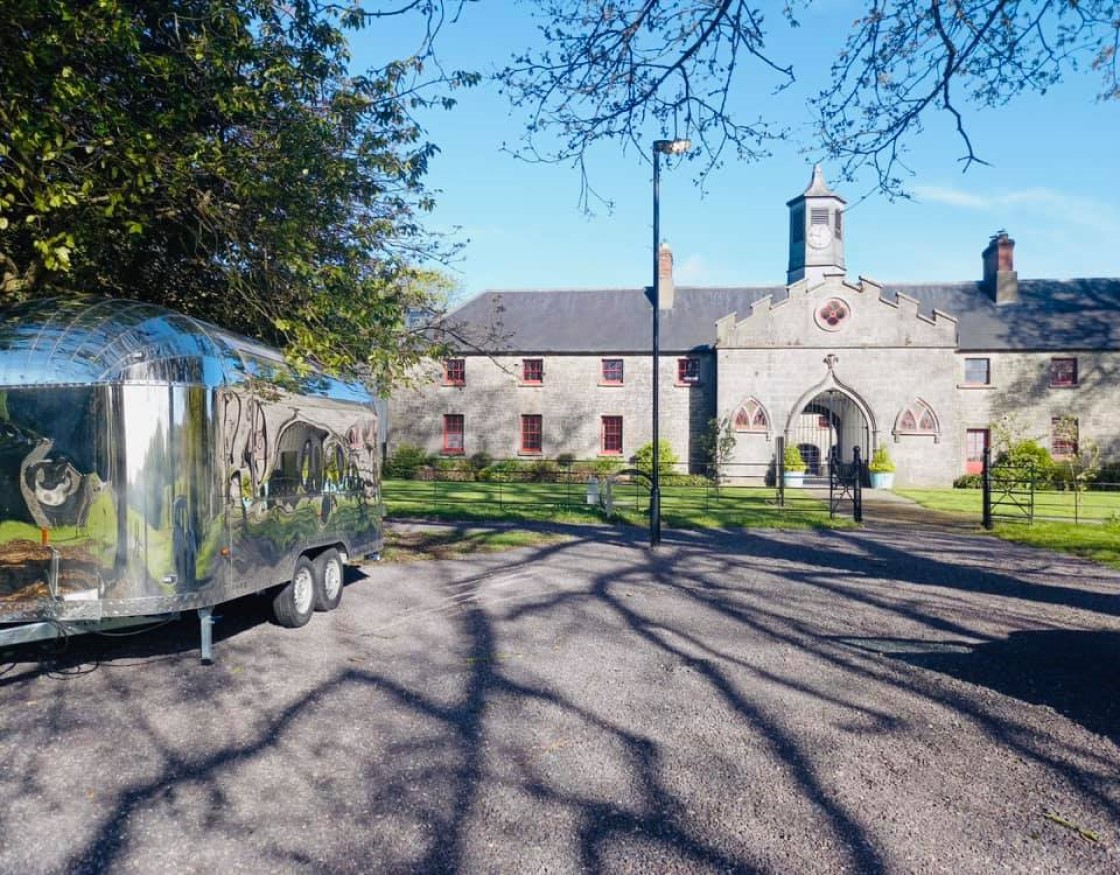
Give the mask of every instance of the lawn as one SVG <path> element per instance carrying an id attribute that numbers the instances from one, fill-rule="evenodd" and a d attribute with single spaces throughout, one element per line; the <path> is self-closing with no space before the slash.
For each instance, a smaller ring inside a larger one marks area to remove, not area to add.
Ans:
<path id="1" fill-rule="evenodd" d="M 609 519 L 602 510 L 586 504 L 583 484 L 384 481 L 383 492 L 388 516 L 452 520 L 548 521 L 595 523 Z M 786 507 L 777 506 L 772 488 L 742 487 L 705 488 L 669 486 L 662 489 L 662 522 L 667 529 L 848 527 L 854 525 L 849 515 L 830 519 L 826 504 L 796 489 L 786 492 Z M 992 534 L 1005 540 L 1070 553 L 1120 568 L 1120 526 L 1108 522 L 1120 516 L 1120 493 L 1082 493 L 1078 514 L 1082 524 L 1036 519 L 1034 524 L 998 522 Z M 982 499 L 981 490 L 935 489 L 904 489 L 896 492 L 929 508 L 980 521 Z M 637 484 L 615 486 L 612 519 L 638 526 L 648 525 L 649 491 Z M 1074 497 L 1071 493 L 1047 492 L 1036 495 L 1037 516 L 1067 514 L 1073 519 Z"/>
<path id="2" fill-rule="evenodd" d="M 1081 493 L 1048 491 L 1035 493 L 1034 523 L 999 521 L 999 506 L 994 509 L 997 519 L 993 534 L 1005 540 L 1076 555 L 1120 568 L 1120 492 L 1089 491 Z M 977 489 L 903 489 L 896 492 L 931 509 L 961 514 L 979 522 L 982 515 L 982 491 Z"/>
<path id="3" fill-rule="evenodd" d="M 1036 521 L 1044 518 L 1059 521 L 1100 523 L 1120 518 L 1120 492 L 1110 491 L 1035 491 L 1033 501 Z M 982 514 L 982 489 L 898 489 L 897 494 L 907 497 L 931 509 L 970 515 L 979 518 Z M 997 491 L 993 491 L 994 515 L 1001 515 L 1000 498 Z M 1017 501 L 1028 506 L 1030 499 L 1027 493 L 1015 495 Z"/>
<path id="4" fill-rule="evenodd" d="M 1056 522 L 1037 522 L 1031 525 L 1020 523 L 998 523 L 993 533 L 1002 539 L 1079 556 L 1106 564 L 1120 569 L 1120 526 L 1111 524 L 1101 525 L 1090 525 Z"/>
<path id="5" fill-rule="evenodd" d="M 584 484 L 411 481 L 388 480 L 382 484 L 388 516 L 447 519 L 546 520 L 564 522 L 600 522 L 608 518 L 604 512 L 587 504 Z M 751 527 L 790 528 L 851 526 L 851 518 L 830 519 L 826 504 L 801 493 L 788 493 L 785 507 L 777 505 L 773 488 L 724 487 L 717 491 L 703 487 L 666 486 L 662 490 L 661 516 L 664 526 L 672 528 L 738 528 Z M 648 522 L 649 493 L 643 485 L 621 484 L 614 486 L 612 519 L 636 525 L 644 525 Z"/>

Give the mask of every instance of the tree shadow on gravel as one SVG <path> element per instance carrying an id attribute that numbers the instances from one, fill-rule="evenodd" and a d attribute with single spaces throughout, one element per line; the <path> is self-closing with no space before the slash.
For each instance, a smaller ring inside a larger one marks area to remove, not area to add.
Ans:
<path id="1" fill-rule="evenodd" d="M 990 715 L 968 692 L 946 686 L 943 675 L 1052 708 L 1115 741 L 1116 707 L 1092 698 L 1116 700 L 1117 633 L 1044 629 L 994 635 L 973 624 L 998 597 L 1114 615 L 1110 596 L 973 567 L 968 570 L 855 534 L 671 533 L 661 551 L 649 553 L 641 531 L 590 530 L 571 541 L 461 562 L 429 563 L 400 581 L 399 592 L 417 591 L 395 617 L 348 625 L 345 599 L 328 645 L 309 655 L 295 631 L 268 637 L 266 647 L 238 646 L 237 635 L 261 621 L 220 624 L 216 669 L 157 659 L 197 647 L 197 623 L 188 623 L 157 650 L 133 650 L 145 671 L 115 674 L 96 691 L 130 707 L 73 715 L 70 702 L 56 692 L 48 720 L 20 723 L 30 736 L 0 782 L 0 834 L 20 835 L 12 812 L 34 810 L 50 772 L 51 752 L 83 738 L 84 724 L 129 742 L 118 751 L 122 776 L 95 817 L 69 833 L 58 871 L 89 873 L 129 869 L 147 817 L 182 825 L 185 847 L 224 840 L 252 861 L 277 870 L 463 872 L 478 866 L 480 841 L 529 846 L 534 828 L 564 830 L 567 856 L 555 866 L 594 873 L 626 868 L 771 874 L 816 859 L 814 845 L 782 861 L 751 843 L 773 824 L 768 810 L 737 810 L 734 836 L 699 820 L 678 772 L 684 751 L 670 747 L 655 715 L 608 708 L 551 663 L 549 646 L 586 652 L 601 636 L 613 636 L 622 654 L 617 698 L 642 685 L 644 698 L 672 709 L 708 707 L 756 759 L 768 758 L 783 786 L 748 789 L 806 812 L 810 830 L 830 851 L 818 865 L 872 874 L 894 871 L 905 850 L 890 846 L 869 815 L 831 779 L 814 739 L 899 738 L 912 730 L 897 704 L 931 703 L 951 710 L 1050 774 L 1061 773 L 1117 818 L 1116 802 L 1080 758 L 1059 760 L 1011 717 Z M 156 691 L 199 695 L 214 726 L 229 718 L 236 731 L 199 733 L 208 743 L 197 748 L 168 731 Z M 268 792 L 266 812 L 232 804 L 229 797 L 263 774 L 282 790 Z M 597 748 L 601 773 L 570 779 L 583 752 L 556 746 L 573 737 Z M 785 695 L 827 718 L 822 725 L 791 722 L 780 706 Z M 493 825 L 495 799 L 512 798 L 509 831 L 479 835 L 480 823 Z M 313 850 L 288 839 L 316 818 L 332 826 Z M 379 606 L 386 575 L 372 570 L 360 596 Z M 954 540 L 970 562 L 984 563 L 988 541 Z M 516 806 L 532 802 L 557 825 L 521 822 Z M 520 575 L 535 566 L 549 569 L 549 586 L 523 586 Z M 867 628 L 896 624 L 924 631 L 875 639 Z M 662 665 L 663 684 L 625 673 Z M 940 603 L 910 599 L 915 587 L 936 588 Z M 535 652 L 532 666 L 515 658 L 518 646 Z M 588 569 L 578 584 L 567 580 L 571 568 Z M 618 858 L 637 845 L 648 857 Z M 144 769 L 132 765 L 133 751 L 144 751 Z M 512 863 L 508 856 L 490 862 L 492 872 Z M 976 597 L 966 612 L 952 600 Z M 273 833 L 262 828 L 265 817 L 280 824 Z M 616 547 L 608 556 L 582 550 Z M 788 668 L 780 654 L 798 654 Z M 882 655 L 889 640 L 900 652 Z M 1076 675 L 1086 660 L 1094 671 Z"/>
<path id="2" fill-rule="evenodd" d="M 507 677 L 492 618 L 475 602 L 488 573 L 453 582 L 458 632 L 455 648 L 465 654 L 458 695 L 451 702 L 375 671 L 349 667 L 296 698 L 258 727 L 251 739 L 222 746 L 202 756 L 185 756 L 169 745 L 152 720 L 137 712 L 128 719 L 132 745 L 155 745 L 166 765 L 159 773 L 124 790 L 88 841 L 70 851 L 61 870 L 84 875 L 113 870 L 128 860 L 134 821 L 156 806 L 198 787 L 219 809 L 226 804 L 225 778 L 232 772 L 285 747 L 301 747 L 296 728 L 337 697 L 368 689 L 389 706 L 382 710 L 436 730 L 436 735 L 412 733 L 395 741 L 390 756 L 349 765 L 366 769 L 365 805 L 375 816 L 346 826 L 348 844 L 361 843 L 366 822 L 392 814 L 423 823 L 432 839 L 420 854 L 396 866 L 379 864 L 370 854 L 386 837 L 366 836 L 369 848 L 354 861 L 325 861 L 327 871 L 410 871 L 432 873 L 467 872 L 466 850 L 481 792 L 494 783 L 487 761 L 503 748 L 489 717 L 499 701 L 534 702 L 563 713 L 588 729 L 615 739 L 622 763 L 638 788 L 638 798 L 616 803 L 553 788 L 521 750 L 509 750 L 502 760 L 516 765 L 520 788 L 530 796 L 578 813 L 578 858 L 583 872 L 603 872 L 602 850 L 614 837 L 643 838 L 673 852 L 674 858 L 705 870 L 748 874 L 760 871 L 716 848 L 679 821 L 682 805 L 661 781 L 661 752 L 643 735 L 613 724 L 554 691 Z M 270 846 L 264 853 L 279 868 L 325 864 L 322 857 Z M 216 821 L 209 828 L 237 841 L 254 842 L 257 825 L 251 822 Z M 451 761 L 429 766 L 435 748 Z M 290 768 L 307 768 L 297 761 Z"/>
<path id="3" fill-rule="evenodd" d="M 1047 707 L 1120 745 L 1120 632 L 1061 630 L 1012 632 L 1006 639 L 977 644 L 918 641 L 903 639 L 842 638 L 838 641 L 987 688 L 1022 701 Z"/>

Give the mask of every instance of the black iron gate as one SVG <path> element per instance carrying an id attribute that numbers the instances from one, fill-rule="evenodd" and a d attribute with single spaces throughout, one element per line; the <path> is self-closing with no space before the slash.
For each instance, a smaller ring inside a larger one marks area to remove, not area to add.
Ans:
<path id="1" fill-rule="evenodd" d="M 862 461 L 860 447 L 855 445 L 851 462 L 843 462 L 838 452 L 834 451 L 831 456 L 828 467 L 829 473 L 829 497 L 830 517 L 834 518 L 846 501 L 851 503 L 853 520 L 858 523 L 862 521 L 862 483 L 865 473 L 865 463 Z"/>
<path id="2" fill-rule="evenodd" d="M 830 389 L 816 395 L 792 420 L 788 435 L 789 442 L 797 447 L 807 466 L 806 484 L 823 487 L 829 484 L 832 478 L 829 465 L 834 461 L 850 458 L 854 447 L 870 447 L 870 428 L 862 411 L 851 397 L 838 389 Z"/>
<path id="3" fill-rule="evenodd" d="M 985 447 L 983 451 L 982 484 L 982 523 L 984 528 L 991 529 L 995 519 L 1033 523 L 1035 512 L 1035 491 L 1037 476 L 1033 466 L 1017 466 L 1004 463 L 998 465 L 992 464 L 990 447 Z"/>

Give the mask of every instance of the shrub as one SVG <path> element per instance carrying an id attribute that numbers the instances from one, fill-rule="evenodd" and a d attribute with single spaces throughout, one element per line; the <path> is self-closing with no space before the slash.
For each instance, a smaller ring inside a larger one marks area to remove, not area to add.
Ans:
<path id="1" fill-rule="evenodd" d="M 386 478 L 412 480 L 418 477 L 421 469 L 428 463 L 428 455 L 419 447 L 408 444 L 400 444 L 388 458 L 385 463 L 383 473 Z"/>
<path id="2" fill-rule="evenodd" d="M 1089 487 L 1095 490 L 1116 491 L 1120 491 L 1120 462 L 1111 462 L 1101 466 L 1094 476 Z"/>
<path id="3" fill-rule="evenodd" d="M 469 461 L 470 468 L 476 472 L 480 472 L 484 469 L 490 466 L 493 460 L 490 454 L 484 451 L 479 451 L 470 456 Z"/>
<path id="4" fill-rule="evenodd" d="M 1022 478 L 1027 470 L 1033 473 L 1035 486 L 1044 486 L 1050 484 L 1054 476 L 1055 464 L 1048 450 L 1033 440 L 1023 440 L 1012 445 L 1010 449 L 999 454 L 993 466 L 993 476 L 997 479 L 1005 479 Z M 1005 469 L 1002 474 L 1000 468 Z"/>
<path id="5" fill-rule="evenodd" d="M 522 473 L 524 467 L 518 460 L 502 460 L 491 465 L 481 473 L 480 479 L 495 482 L 511 482 L 523 480 Z"/>
<path id="6" fill-rule="evenodd" d="M 551 482 L 556 479 L 557 467 L 553 462 L 546 460 L 539 460 L 531 463 L 528 469 L 528 479 L 533 482 Z"/>
<path id="7" fill-rule="evenodd" d="M 868 466 L 868 471 L 874 473 L 890 473 L 896 470 L 895 464 L 891 458 L 886 443 L 880 443 L 873 453 L 871 460 Z"/>
<path id="8" fill-rule="evenodd" d="M 677 457 L 668 442 L 659 440 L 658 445 L 658 453 L 659 457 L 658 466 L 659 477 L 672 474 L 678 461 Z M 647 474 L 652 474 L 653 468 L 653 443 L 649 442 L 638 449 L 634 457 L 635 467 Z"/>
<path id="9" fill-rule="evenodd" d="M 794 444 L 787 443 L 785 447 L 783 458 L 783 464 L 784 470 L 792 472 L 804 472 L 808 467 L 803 457 L 799 448 Z"/>
<path id="10" fill-rule="evenodd" d="M 980 474 L 966 474 L 956 478 L 953 482 L 953 488 L 960 489 L 975 489 L 982 488 L 983 484 L 983 476 Z"/>
<path id="11" fill-rule="evenodd" d="M 662 484 L 667 486 L 700 487 L 707 487 L 713 485 L 713 480 L 705 475 L 701 474 L 673 474 L 665 476 L 662 480 Z"/>
<path id="12" fill-rule="evenodd" d="M 602 458 L 594 461 L 591 466 L 591 471 L 597 476 L 609 476 L 619 470 L 621 465 L 618 460 L 610 458 Z"/>
<path id="13" fill-rule="evenodd" d="M 562 453 L 556 457 L 556 464 L 563 468 L 571 468 L 575 461 L 574 455 L 570 453 Z"/>

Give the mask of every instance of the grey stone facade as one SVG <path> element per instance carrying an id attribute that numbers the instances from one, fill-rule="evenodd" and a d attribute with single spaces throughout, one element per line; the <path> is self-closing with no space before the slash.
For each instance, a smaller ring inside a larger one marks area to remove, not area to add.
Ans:
<path id="1" fill-rule="evenodd" d="M 833 451 L 846 459 L 858 445 L 866 458 L 877 445 L 886 445 L 897 467 L 897 485 L 943 485 L 975 466 L 977 451 L 993 423 L 1011 418 L 1018 433 L 1051 448 L 1056 419 L 1075 417 L 1080 440 L 1095 440 L 1107 460 L 1120 458 L 1120 279 L 1019 280 L 1013 264 L 1014 242 L 1003 233 L 993 238 L 980 259 L 977 282 L 900 285 L 846 279 L 843 257 L 843 199 L 829 191 L 817 169 L 807 191 L 789 202 L 791 234 L 789 285 L 760 288 L 677 288 L 661 300 L 660 439 L 669 443 L 686 469 L 703 470 L 699 438 L 713 417 L 733 423 L 737 441 L 727 473 L 736 479 L 759 480 L 772 468 L 776 436 L 801 447 L 812 468 L 821 469 Z M 445 385 L 440 364 L 429 364 L 413 389 L 399 390 L 390 401 L 389 451 L 405 442 L 434 453 L 446 452 L 445 415 L 463 416 L 462 455 L 483 451 L 496 458 L 573 456 L 582 460 L 612 455 L 624 461 L 651 438 L 651 307 L 643 289 L 493 292 L 480 295 L 449 316 L 461 328 L 483 326 L 497 341 L 462 352 L 466 376 L 461 386 Z M 603 417 L 621 417 L 622 452 L 604 453 Z M 525 452 L 522 436 L 524 416 L 541 417 L 540 452 Z M 603 380 L 603 359 L 622 360 L 623 382 L 608 386 Z M 678 359 L 696 359 L 699 379 L 682 384 L 678 377 Z M 542 361 L 540 384 L 525 384 L 524 360 Z M 662 246 L 662 273 L 671 270 L 671 253 Z"/>
<path id="2" fill-rule="evenodd" d="M 651 391 L 652 360 L 649 354 L 464 355 L 466 380 L 463 386 L 443 385 L 441 366 L 431 363 L 414 388 L 396 391 L 391 401 L 390 451 L 402 442 L 416 445 L 435 455 L 444 451 L 444 414 L 464 415 L 464 456 L 484 451 L 496 459 L 544 457 L 551 460 L 566 452 L 583 461 L 617 455 L 602 452 L 602 417 L 622 417 L 622 451 L 616 456 L 623 461 L 630 459 L 638 448 L 652 440 Z M 699 434 L 714 413 L 715 359 L 709 350 L 700 354 L 663 351 L 659 366 L 660 406 L 660 441 L 667 441 L 681 460 L 681 470 L 687 470 L 690 450 L 696 447 Z M 540 414 L 542 429 L 541 452 L 523 452 L 521 445 L 521 417 Z M 697 384 L 682 385 L 676 381 L 678 358 L 698 358 L 701 378 Z M 543 382 L 527 385 L 520 378 L 525 358 L 541 358 L 543 365 Z M 608 384 L 601 380 L 603 359 L 622 360 L 623 383 Z M 692 459 L 693 468 L 703 464 L 699 457 Z"/>

